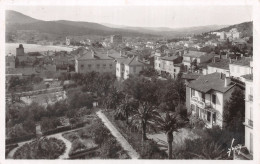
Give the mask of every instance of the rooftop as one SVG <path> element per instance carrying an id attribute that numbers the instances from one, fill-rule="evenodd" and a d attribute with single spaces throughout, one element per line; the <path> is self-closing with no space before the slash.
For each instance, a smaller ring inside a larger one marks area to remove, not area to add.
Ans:
<path id="1" fill-rule="evenodd" d="M 243 58 L 239 60 L 234 60 L 233 59 L 232 64 L 236 65 L 247 66 L 249 67 L 250 66 L 250 62 L 253 60 L 250 58 Z"/>
<path id="2" fill-rule="evenodd" d="M 198 58 L 206 54 L 205 52 L 195 51 L 189 51 L 188 53 L 183 55 L 183 56 L 188 57 L 194 57 Z"/>
<path id="3" fill-rule="evenodd" d="M 224 69 L 229 70 L 229 68 L 230 60 L 228 59 L 219 59 L 221 60 L 214 62 L 216 63 L 213 62 L 208 64 L 208 66 L 213 67 Z"/>
<path id="4" fill-rule="evenodd" d="M 249 80 L 253 81 L 253 74 L 248 74 L 241 76 L 247 80 Z"/>
<path id="5" fill-rule="evenodd" d="M 190 80 L 194 80 L 200 77 L 202 75 L 200 74 L 193 73 L 189 73 L 187 74 L 183 74 L 182 77 L 184 79 Z"/>
<path id="6" fill-rule="evenodd" d="M 135 56 L 131 58 L 121 59 L 117 60 L 118 62 L 126 65 L 133 65 L 131 66 L 136 65 L 134 66 L 138 65 L 141 66 L 139 65 L 143 66 L 141 65 L 147 65 L 145 63 L 137 59 L 139 58 Z"/>
<path id="7" fill-rule="evenodd" d="M 195 80 L 191 82 L 188 86 L 189 87 L 204 93 L 206 93 L 212 90 L 218 91 L 224 93 L 236 85 L 232 83 L 231 83 L 226 87 L 224 86 L 225 82 L 225 74 L 221 74 L 221 73 L 216 72 L 211 74 L 201 76 Z"/>
<path id="8" fill-rule="evenodd" d="M 160 59 L 165 60 L 172 61 L 178 58 L 178 56 L 174 55 L 170 56 L 165 56 Z"/>

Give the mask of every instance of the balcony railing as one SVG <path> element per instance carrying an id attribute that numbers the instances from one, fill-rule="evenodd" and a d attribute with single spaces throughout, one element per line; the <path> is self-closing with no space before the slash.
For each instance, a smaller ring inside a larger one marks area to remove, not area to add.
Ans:
<path id="1" fill-rule="evenodd" d="M 252 127 L 253 127 L 253 121 L 249 119 L 248 120 L 248 125 Z"/>
<path id="2" fill-rule="evenodd" d="M 246 118 L 245 123 L 244 121 L 244 125 L 248 126 L 253 128 L 253 120 L 249 119 Z"/>
<path id="3" fill-rule="evenodd" d="M 248 98 L 249 101 L 253 102 L 253 95 L 249 95 Z"/>

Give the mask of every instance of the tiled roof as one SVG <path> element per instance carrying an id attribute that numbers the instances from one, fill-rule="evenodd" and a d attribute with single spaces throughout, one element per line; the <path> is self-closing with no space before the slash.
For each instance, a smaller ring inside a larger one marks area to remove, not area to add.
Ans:
<path id="1" fill-rule="evenodd" d="M 172 61 L 178 58 L 178 56 L 174 55 L 170 56 L 165 56 L 160 59 L 165 60 Z"/>
<path id="2" fill-rule="evenodd" d="M 106 54 L 102 54 L 94 52 L 94 56 L 93 57 L 93 52 L 89 51 L 85 53 L 83 55 L 77 59 L 78 60 L 96 60 L 94 59 L 99 60 L 110 60 L 108 59 L 112 60 L 113 59 Z"/>
<path id="3" fill-rule="evenodd" d="M 145 65 L 147 65 L 145 63 L 139 60 L 138 59 L 136 56 L 131 58 L 121 59 L 117 60 L 118 62 L 126 65 L 142 65 L 140 66 Z"/>
<path id="4" fill-rule="evenodd" d="M 233 59 L 232 64 L 237 65 L 246 66 L 250 66 L 250 61 L 251 61 L 253 60 L 248 58 L 244 58 L 239 60 L 234 60 Z"/>
<path id="5" fill-rule="evenodd" d="M 206 54 L 205 52 L 195 51 L 189 51 L 188 53 L 183 55 L 183 56 L 190 57 L 194 57 L 198 58 Z"/>
<path id="6" fill-rule="evenodd" d="M 182 77 L 184 79 L 192 80 L 193 79 L 194 80 L 198 78 L 198 77 L 202 75 L 200 74 L 190 73 L 188 74 L 183 74 Z"/>
<path id="7" fill-rule="evenodd" d="M 229 70 L 229 68 L 230 60 L 228 59 L 219 59 L 221 60 L 214 62 L 216 63 L 213 62 L 208 64 L 208 66 L 213 67 L 224 69 Z"/>
<path id="8" fill-rule="evenodd" d="M 253 74 L 248 74 L 241 76 L 247 80 L 253 80 Z"/>
<path id="9" fill-rule="evenodd" d="M 191 82 L 188 86 L 189 87 L 199 91 L 202 92 L 206 93 L 212 90 L 218 91 L 224 93 L 230 89 L 231 88 L 235 86 L 235 84 L 231 83 L 226 87 L 224 86 L 225 82 L 225 76 L 226 75 L 222 74 L 222 79 L 221 77 L 221 73 L 216 72 L 211 74 L 201 76 L 197 79 Z"/>

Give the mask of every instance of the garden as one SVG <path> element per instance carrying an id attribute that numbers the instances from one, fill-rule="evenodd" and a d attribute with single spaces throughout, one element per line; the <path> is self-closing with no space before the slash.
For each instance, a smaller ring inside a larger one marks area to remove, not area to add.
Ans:
<path id="1" fill-rule="evenodd" d="M 83 128 L 79 130 L 73 131 L 67 133 L 63 133 L 63 135 L 61 135 L 72 143 L 72 146 L 69 152 L 69 155 L 71 159 L 127 159 L 129 158 L 127 154 L 122 148 L 121 146 L 116 140 L 110 133 L 109 131 L 104 125 L 98 118 L 95 118 L 87 125 Z"/>
<path id="2" fill-rule="evenodd" d="M 14 155 L 14 159 L 56 159 L 65 152 L 66 147 L 64 142 L 61 140 L 54 138 L 49 138 L 43 137 L 45 138 L 37 139 L 35 140 L 25 144 L 19 148 L 17 150 Z"/>

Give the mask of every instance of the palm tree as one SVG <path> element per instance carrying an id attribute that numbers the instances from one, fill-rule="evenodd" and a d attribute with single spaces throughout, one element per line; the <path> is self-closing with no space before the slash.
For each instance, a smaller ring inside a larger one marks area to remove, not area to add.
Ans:
<path id="1" fill-rule="evenodd" d="M 168 147 L 168 158 L 171 159 L 172 159 L 172 148 L 173 136 L 173 132 L 176 132 L 185 125 L 185 121 L 181 118 L 179 114 L 175 113 L 171 113 L 167 112 L 163 114 L 156 118 L 156 127 L 165 133 L 167 137 Z"/>
<path id="2" fill-rule="evenodd" d="M 145 102 L 139 102 L 139 107 L 138 109 L 133 111 L 134 114 L 131 119 L 132 120 L 131 124 L 136 127 L 141 129 L 142 133 L 142 139 L 143 143 L 147 138 L 146 133 L 147 126 L 152 125 L 154 125 L 154 119 L 152 118 L 158 117 L 159 113 L 156 111 L 155 107 L 150 104 L 151 103 Z"/>
<path id="3" fill-rule="evenodd" d="M 136 102 L 133 98 L 130 98 L 127 94 L 124 99 L 120 104 L 117 109 L 116 113 L 116 117 L 118 117 L 123 116 L 125 119 L 127 124 L 129 124 L 129 116 L 133 111 L 134 109 L 138 108 L 138 106 Z"/>

